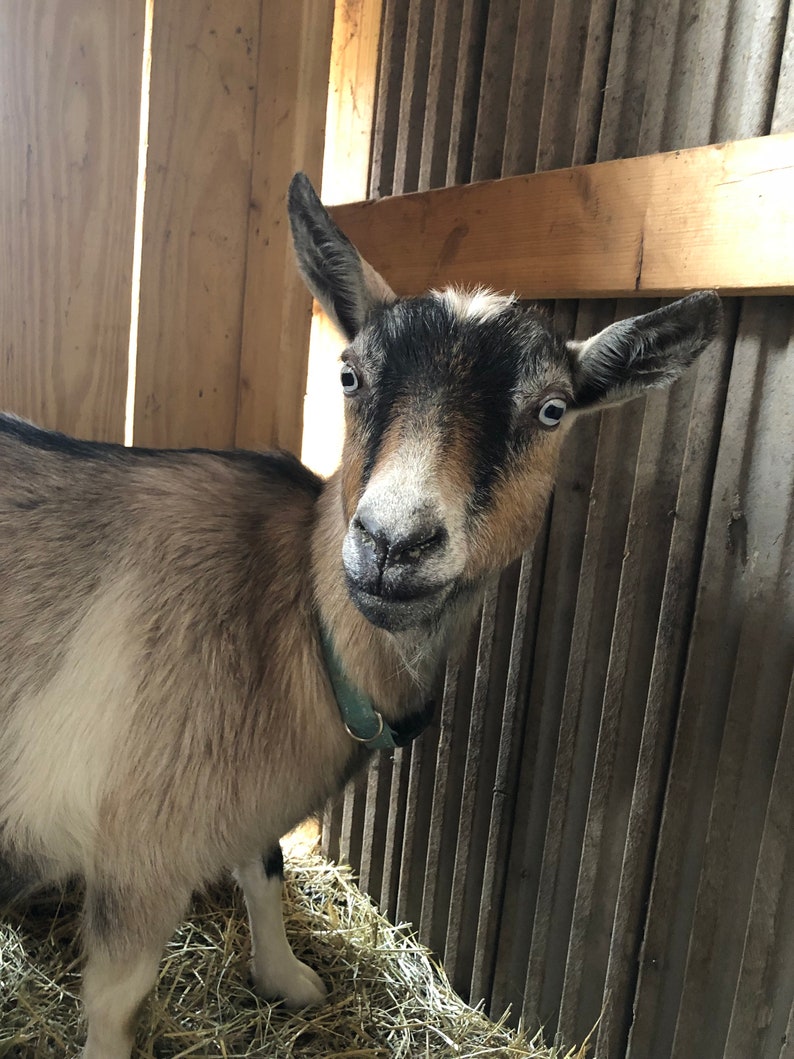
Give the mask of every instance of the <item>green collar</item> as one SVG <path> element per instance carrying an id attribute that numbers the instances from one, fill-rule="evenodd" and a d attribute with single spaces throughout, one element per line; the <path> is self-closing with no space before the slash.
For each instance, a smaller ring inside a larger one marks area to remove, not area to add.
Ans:
<path id="1" fill-rule="evenodd" d="M 324 657 L 327 670 L 344 725 L 351 738 L 372 750 L 397 748 L 400 744 L 397 735 L 386 722 L 380 712 L 375 709 L 373 702 L 349 681 L 342 667 L 329 632 L 321 621 L 321 637 Z"/>

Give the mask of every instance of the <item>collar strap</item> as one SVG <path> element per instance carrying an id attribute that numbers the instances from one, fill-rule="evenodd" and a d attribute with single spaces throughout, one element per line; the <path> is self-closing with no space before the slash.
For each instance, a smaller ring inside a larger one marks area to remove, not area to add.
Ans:
<path id="1" fill-rule="evenodd" d="M 350 737 L 370 750 L 389 749 L 405 746 L 422 732 L 432 718 L 435 704 L 430 702 L 399 725 L 390 725 L 375 707 L 372 701 L 350 682 L 346 675 L 336 652 L 331 635 L 322 623 L 320 623 L 322 648 L 326 667 L 343 723 Z"/>

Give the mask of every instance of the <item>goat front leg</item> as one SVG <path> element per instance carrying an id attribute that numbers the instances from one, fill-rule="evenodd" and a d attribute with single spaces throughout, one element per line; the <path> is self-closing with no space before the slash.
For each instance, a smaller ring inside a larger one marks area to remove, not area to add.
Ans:
<path id="1" fill-rule="evenodd" d="M 277 844 L 267 855 L 235 870 L 235 875 L 242 887 L 248 912 L 252 939 L 252 973 L 257 992 L 266 999 L 282 998 L 288 1008 L 295 1009 L 321 1004 L 325 999 L 327 990 L 315 971 L 295 957 L 287 940 L 282 912 L 283 860 L 281 847 Z"/>
<path id="2" fill-rule="evenodd" d="M 150 894 L 136 901 L 122 896 L 122 890 L 108 885 L 99 886 L 89 884 L 87 888 L 83 934 L 87 960 L 83 973 L 83 997 L 88 1023 L 88 1033 L 82 1059 L 129 1059 L 134 1041 L 138 1014 L 145 998 L 156 983 L 159 964 L 166 942 L 178 925 L 188 898 L 179 904 L 172 896 L 160 903 Z"/>

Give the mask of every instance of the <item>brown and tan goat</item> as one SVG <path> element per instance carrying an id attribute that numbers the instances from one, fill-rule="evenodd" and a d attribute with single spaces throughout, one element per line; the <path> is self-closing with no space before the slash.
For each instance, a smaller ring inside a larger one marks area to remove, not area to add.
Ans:
<path id="1" fill-rule="evenodd" d="M 332 223 L 305 177 L 297 176 L 290 190 L 289 208 L 298 260 L 308 284 L 350 342 L 340 367 L 348 424 L 341 470 L 324 483 L 289 455 L 202 451 L 152 451 L 71 440 L 10 417 L 0 417 L 0 900 L 75 874 L 85 878 L 84 983 L 89 1059 L 126 1059 L 131 1052 L 137 1008 L 155 980 L 159 957 L 196 887 L 232 868 L 244 891 L 253 933 L 253 975 L 260 992 L 299 1007 L 322 1001 L 325 990 L 317 975 L 293 956 L 285 937 L 280 908 L 282 864 L 278 838 L 337 791 L 372 748 L 420 729 L 425 698 L 442 660 L 476 614 L 486 580 L 531 543 L 550 495 L 562 435 L 580 411 L 618 402 L 676 379 L 714 335 L 720 314 L 717 296 L 705 292 L 608 328 L 582 344 L 554 337 L 542 316 L 497 293 L 447 290 L 399 300 Z M 345 725 L 337 698 L 359 699 Z"/>

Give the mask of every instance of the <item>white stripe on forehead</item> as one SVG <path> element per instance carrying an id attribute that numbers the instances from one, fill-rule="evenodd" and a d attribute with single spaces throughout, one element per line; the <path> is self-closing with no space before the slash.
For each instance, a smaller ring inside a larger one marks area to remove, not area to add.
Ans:
<path id="1" fill-rule="evenodd" d="M 427 521 L 429 511 L 448 533 L 450 542 L 444 554 L 441 573 L 446 578 L 461 570 L 466 561 L 465 526 L 465 496 L 440 480 L 444 465 L 441 456 L 441 437 L 437 431 L 432 430 L 425 434 L 415 430 L 401 440 L 395 451 L 378 463 L 359 503 L 358 510 L 367 509 L 391 539 L 409 536 L 417 523 Z"/>
<path id="2" fill-rule="evenodd" d="M 502 313 L 516 303 L 517 299 L 516 294 L 504 295 L 482 287 L 469 291 L 455 287 L 449 287 L 442 290 L 433 290 L 429 292 L 431 296 L 446 304 L 453 313 L 461 319 L 475 319 L 486 321 Z"/>

